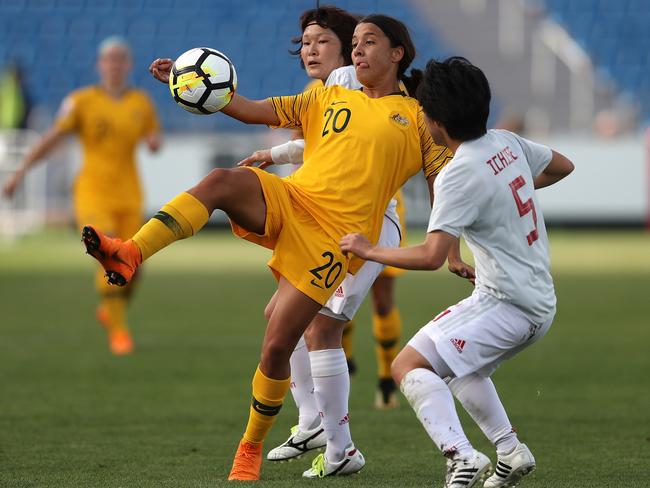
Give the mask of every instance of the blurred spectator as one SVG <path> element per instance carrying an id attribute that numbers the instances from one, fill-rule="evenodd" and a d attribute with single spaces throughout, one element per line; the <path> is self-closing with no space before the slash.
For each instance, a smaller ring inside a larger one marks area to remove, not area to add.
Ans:
<path id="1" fill-rule="evenodd" d="M 17 63 L 12 62 L 5 68 L 0 76 L 0 130 L 9 129 L 25 129 L 27 125 L 27 121 L 30 108 L 30 103 L 23 82 L 22 73 L 20 67 Z"/>

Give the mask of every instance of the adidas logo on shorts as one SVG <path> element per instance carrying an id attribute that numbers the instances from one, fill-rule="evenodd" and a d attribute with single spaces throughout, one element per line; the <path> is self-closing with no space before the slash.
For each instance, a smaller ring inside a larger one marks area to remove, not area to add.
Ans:
<path id="1" fill-rule="evenodd" d="M 344 292 L 342 286 L 339 286 L 335 292 L 335 294 L 334 292 L 335 297 L 339 298 L 343 298 L 344 296 Z"/>
<path id="2" fill-rule="evenodd" d="M 466 343 L 466 341 L 461 339 L 450 339 L 451 342 L 460 354 L 461 353 L 463 352 L 463 349 Z"/>

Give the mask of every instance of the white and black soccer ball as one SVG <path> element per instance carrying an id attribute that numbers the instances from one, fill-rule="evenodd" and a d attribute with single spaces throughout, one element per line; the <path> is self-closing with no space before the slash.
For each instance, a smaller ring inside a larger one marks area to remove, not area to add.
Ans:
<path id="1" fill-rule="evenodd" d="M 222 53 L 214 49 L 202 47 L 192 49 L 180 55 L 173 64 L 169 79 L 169 88 L 176 103 L 189 112 L 206 115 L 217 112 L 226 106 L 230 101 L 237 87 L 237 77 L 235 69 L 230 60 Z"/>

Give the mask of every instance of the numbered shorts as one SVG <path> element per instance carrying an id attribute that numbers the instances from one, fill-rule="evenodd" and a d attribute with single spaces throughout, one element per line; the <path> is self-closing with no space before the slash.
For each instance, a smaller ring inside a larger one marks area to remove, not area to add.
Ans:
<path id="1" fill-rule="evenodd" d="M 268 264 L 278 280 L 281 275 L 299 290 L 314 300 L 323 305 L 340 285 L 346 275 L 348 267 L 348 260 L 340 250 L 338 242 L 327 235 L 317 222 L 300 204 L 292 195 L 289 186 L 278 176 L 256 168 L 248 168 L 256 174 L 260 181 L 266 204 L 267 210 L 264 234 L 260 235 L 250 232 L 231 221 L 233 233 L 242 238 L 273 250 L 273 254 Z"/>
<path id="2" fill-rule="evenodd" d="M 418 331 L 407 344 L 415 349 L 435 367 L 440 357 L 457 378 L 473 373 L 477 373 L 483 376 L 490 376 L 504 360 L 508 359 L 535 342 L 545 335 L 552 323 L 554 311 L 542 325 L 531 322 L 522 310 L 511 304 L 484 293 L 475 291 L 472 295 L 441 313 Z"/>
<path id="3" fill-rule="evenodd" d="M 355 275 L 348 273 L 343 281 L 338 287 L 322 309 L 320 313 L 342 321 L 349 321 L 354 317 L 377 277 L 382 271 L 385 265 L 367 260 Z M 400 243 L 400 231 L 399 226 L 385 215 L 383 222 L 378 245 L 382 247 L 398 247 Z"/>

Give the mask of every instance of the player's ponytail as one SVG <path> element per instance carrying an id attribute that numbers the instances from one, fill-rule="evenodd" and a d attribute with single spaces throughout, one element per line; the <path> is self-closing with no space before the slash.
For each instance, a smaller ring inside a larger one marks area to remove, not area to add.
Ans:
<path id="1" fill-rule="evenodd" d="M 403 83 L 406 90 L 406 94 L 414 98 L 416 97 L 417 90 L 422 80 L 424 75 L 422 70 L 417 69 L 413 68 L 410 72 L 410 76 L 404 75 L 401 80 Z"/>

